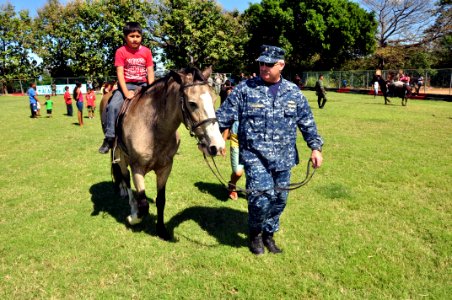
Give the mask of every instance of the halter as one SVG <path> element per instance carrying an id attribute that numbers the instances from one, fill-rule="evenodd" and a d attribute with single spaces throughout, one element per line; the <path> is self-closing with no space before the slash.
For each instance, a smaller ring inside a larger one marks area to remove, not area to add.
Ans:
<path id="1" fill-rule="evenodd" d="M 194 132 L 197 128 L 206 124 L 213 124 L 218 123 L 218 122 L 217 118 L 208 118 L 198 122 L 197 123 L 193 122 L 192 118 L 188 111 L 187 103 L 188 101 L 184 93 L 184 90 L 191 87 L 200 85 L 204 85 L 208 84 L 207 80 L 202 82 L 195 82 L 181 86 L 181 94 L 182 94 L 180 98 L 181 104 L 181 109 L 183 117 L 183 122 L 190 134 L 190 136 L 195 137 L 199 140 L 196 136 Z"/>

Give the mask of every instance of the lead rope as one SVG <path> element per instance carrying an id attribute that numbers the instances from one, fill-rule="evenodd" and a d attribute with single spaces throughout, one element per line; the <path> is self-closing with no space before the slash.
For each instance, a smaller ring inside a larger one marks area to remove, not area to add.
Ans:
<path id="1" fill-rule="evenodd" d="M 211 165 L 205 154 L 203 154 L 205 161 L 209 168 L 217 179 L 219 180 L 222 185 L 228 189 L 231 187 L 233 187 L 235 191 L 240 192 L 247 194 L 254 192 L 258 192 L 258 195 L 264 194 L 266 192 L 273 189 L 259 190 L 242 188 L 234 184 L 231 184 L 226 181 L 219 170 L 214 158 L 211 157 L 215 170 Z M 312 160 L 310 157 L 307 164 L 306 175 L 304 179 L 300 182 L 295 183 L 291 183 L 286 187 L 276 187 L 272 190 L 279 191 L 289 191 L 297 189 L 307 184 L 312 178 L 315 173 L 315 168 L 311 172 Z"/>

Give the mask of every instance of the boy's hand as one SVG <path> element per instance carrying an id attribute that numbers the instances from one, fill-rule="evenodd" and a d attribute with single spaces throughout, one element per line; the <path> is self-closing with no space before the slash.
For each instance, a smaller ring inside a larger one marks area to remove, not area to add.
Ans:
<path id="1" fill-rule="evenodd" d="M 134 97 L 135 93 L 133 90 L 127 90 L 125 93 L 125 97 L 128 99 L 132 99 Z"/>

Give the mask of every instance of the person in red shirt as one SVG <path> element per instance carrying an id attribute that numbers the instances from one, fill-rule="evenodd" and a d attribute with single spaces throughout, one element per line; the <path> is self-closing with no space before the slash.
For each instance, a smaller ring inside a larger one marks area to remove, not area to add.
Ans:
<path id="1" fill-rule="evenodd" d="M 86 100 L 88 112 L 88 118 L 90 119 L 94 118 L 95 104 L 96 97 L 95 94 L 94 90 L 92 88 L 88 88 L 88 92 L 85 97 L 86 97 Z"/>
<path id="2" fill-rule="evenodd" d="M 72 116 L 73 114 L 72 99 L 71 95 L 69 91 L 69 87 L 67 85 L 65 88 L 64 100 L 67 108 L 67 116 Z"/>
<path id="3" fill-rule="evenodd" d="M 115 65 L 117 73 L 118 83 L 118 90 L 114 92 L 112 97 L 106 108 L 106 112 L 105 137 L 103 143 L 98 151 L 103 154 L 107 153 L 114 143 L 115 135 L 115 125 L 117 117 L 125 98 L 129 99 L 134 96 L 134 92 L 137 87 L 152 83 L 154 79 L 153 59 L 151 50 L 141 44 L 142 40 L 142 29 L 139 23 L 135 22 L 127 22 L 123 29 L 123 32 L 125 41 L 125 45 L 116 50 L 115 57 Z"/>

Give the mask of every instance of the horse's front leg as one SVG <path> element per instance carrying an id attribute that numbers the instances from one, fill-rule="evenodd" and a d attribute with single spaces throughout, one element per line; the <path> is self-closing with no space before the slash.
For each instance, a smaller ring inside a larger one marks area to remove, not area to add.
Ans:
<path id="1" fill-rule="evenodd" d="M 134 225 L 140 223 L 145 215 L 149 214 L 149 205 L 145 194 L 144 173 L 136 172 L 132 169 L 134 186 L 137 192 L 137 196 L 136 199 L 129 197 L 129 203 L 131 207 L 131 215 L 129 215 L 127 219 L 130 225 Z"/>
<path id="2" fill-rule="evenodd" d="M 166 183 L 172 168 L 172 164 L 170 165 L 157 171 L 156 170 L 157 188 L 157 196 L 156 200 L 157 212 L 157 233 L 160 238 L 164 240 L 170 240 L 170 236 L 165 226 L 164 221 L 164 213 L 166 202 Z"/>

